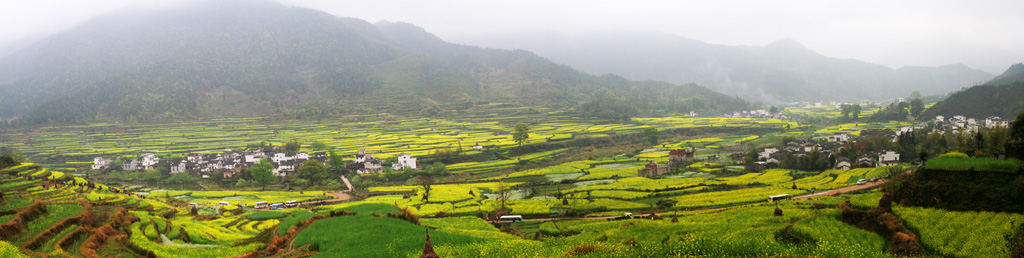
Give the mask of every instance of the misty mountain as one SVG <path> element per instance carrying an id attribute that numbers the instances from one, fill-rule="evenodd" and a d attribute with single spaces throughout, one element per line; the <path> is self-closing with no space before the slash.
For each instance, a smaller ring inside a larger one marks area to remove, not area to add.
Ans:
<path id="1" fill-rule="evenodd" d="M 997 77 L 987 82 L 986 84 L 991 85 L 1005 85 L 1014 83 L 1019 82 L 1024 82 L 1024 63 L 1017 63 L 1008 68 L 1004 73 Z"/>
<path id="2" fill-rule="evenodd" d="M 937 103 L 922 113 L 921 117 L 928 119 L 940 115 L 946 116 L 961 115 L 968 117 L 981 119 L 991 116 L 997 116 L 1007 119 L 1012 119 L 1024 111 L 1024 90 L 1024 64 L 1019 63 L 1012 66 L 999 76 L 983 85 L 975 86 L 953 93 L 947 98 Z"/>
<path id="3" fill-rule="evenodd" d="M 774 102 L 809 100 L 878 100 L 904 96 L 916 90 L 925 95 L 943 94 L 991 79 L 994 75 L 961 65 L 952 65 L 937 67 L 905 67 L 896 69 L 857 60 L 833 58 L 821 55 L 790 39 L 774 42 L 764 46 L 729 46 L 710 44 L 687 38 L 665 34 L 633 32 L 627 33 L 580 36 L 549 36 L 511 40 L 498 45 L 526 49 L 553 60 L 593 74 L 615 73 L 634 80 L 661 80 L 673 83 L 694 83 L 731 95 L 735 94 L 747 99 Z"/>
<path id="4" fill-rule="evenodd" d="M 0 60 L 0 117 L 20 116 L 25 123 L 105 121 L 140 121 L 229 116 L 280 116 L 305 117 L 360 112 L 422 113 L 430 116 L 480 103 L 497 102 L 564 109 L 588 116 L 619 118 L 650 112 L 725 111 L 747 107 L 747 102 L 692 84 L 678 85 L 652 81 L 632 81 L 614 75 L 594 76 L 552 62 L 526 51 L 487 49 L 448 43 L 414 25 L 383 22 L 372 24 L 359 19 L 335 17 L 319 11 L 290 7 L 267 1 L 212 1 L 172 10 L 113 14 L 95 18 L 67 31 L 42 39 Z"/>

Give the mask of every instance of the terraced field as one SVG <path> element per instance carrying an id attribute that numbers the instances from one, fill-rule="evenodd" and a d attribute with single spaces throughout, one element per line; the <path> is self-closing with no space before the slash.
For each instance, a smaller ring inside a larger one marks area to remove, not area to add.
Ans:
<path id="1" fill-rule="evenodd" d="M 467 154 L 478 153 L 470 147 L 475 144 L 492 147 L 510 147 L 518 145 L 511 137 L 511 117 L 496 117 L 476 119 L 472 121 L 456 121 L 437 119 L 400 119 L 387 116 L 351 116 L 329 121 L 296 121 L 266 122 L 259 118 L 214 119 L 210 121 L 166 124 L 98 124 L 45 127 L 27 131 L 10 133 L 6 144 L 24 153 L 44 166 L 53 169 L 67 169 L 88 167 L 93 157 L 133 156 L 142 153 L 154 153 L 161 157 L 178 156 L 192 152 L 220 151 L 226 149 L 241 149 L 247 145 L 264 141 L 277 146 L 294 139 L 301 142 L 308 151 L 313 141 L 318 141 L 342 155 L 352 155 L 361 149 L 374 152 L 376 157 L 385 158 L 408 152 L 414 156 L 427 156 L 439 148 L 461 148 Z M 661 130 L 685 128 L 718 127 L 747 128 L 782 128 L 799 126 L 796 122 L 768 119 L 665 117 L 659 118 L 636 118 L 634 123 L 600 123 L 549 114 L 539 119 L 530 119 L 533 123 L 527 144 L 573 139 L 577 137 L 601 137 L 611 134 L 634 132 L 653 126 Z"/>

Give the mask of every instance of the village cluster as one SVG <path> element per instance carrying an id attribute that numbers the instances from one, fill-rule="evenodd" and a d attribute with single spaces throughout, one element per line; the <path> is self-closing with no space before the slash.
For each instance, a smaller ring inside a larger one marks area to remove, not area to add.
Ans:
<path id="1" fill-rule="evenodd" d="M 259 163 L 263 159 L 267 159 L 275 168 L 271 171 L 275 176 L 282 177 L 293 176 L 304 161 L 311 160 L 316 160 L 326 165 L 328 164 L 328 154 L 324 152 L 316 152 L 311 154 L 307 152 L 288 153 L 281 150 L 279 146 L 269 146 L 264 148 L 254 149 L 246 149 L 242 151 L 229 151 L 221 153 L 190 153 L 184 158 L 175 158 L 163 161 L 154 154 L 144 154 L 137 158 L 122 160 L 122 166 L 114 168 L 110 166 L 115 160 L 102 157 L 95 157 L 90 168 L 95 170 L 118 169 L 127 171 L 136 170 L 151 170 L 164 167 L 171 174 L 176 174 L 184 172 L 204 178 L 209 178 L 217 172 L 222 173 L 223 177 L 229 178 L 242 169 Z M 384 172 L 385 161 L 378 158 L 373 158 L 373 153 L 360 150 L 355 156 L 345 159 L 345 170 L 360 174 L 377 173 Z M 397 155 L 397 161 L 389 165 L 391 170 L 418 169 L 423 168 L 417 164 L 417 158 L 405 153 Z"/>

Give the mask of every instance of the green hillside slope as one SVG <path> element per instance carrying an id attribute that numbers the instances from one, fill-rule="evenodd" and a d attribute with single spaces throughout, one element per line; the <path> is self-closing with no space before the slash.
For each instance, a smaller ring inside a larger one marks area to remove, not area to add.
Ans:
<path id="1" fill-rule="evenodd" d="M 921 117 L 930 118 L 940 115 L 946 116 L 959 115 L 975 118 L 984 118 L 990 116 L 998 116 L 1003 118 L 1012 119 L 1024 111 L 1024 64 L 1014 64 L 1005 73 L 990 81 L 984 85 L 976 86 L 951 94 L 948 98 L 937 103 L 922 113 Z"/>

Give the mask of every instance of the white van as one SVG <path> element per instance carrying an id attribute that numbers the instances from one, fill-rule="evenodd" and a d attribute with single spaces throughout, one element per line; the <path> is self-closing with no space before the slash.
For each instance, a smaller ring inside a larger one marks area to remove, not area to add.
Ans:
<path id="1" fill-rule="evenodd" d="M 256 209 L 264 209 L 269 207 L 267 201 L 265 201 L 255 202 L 254 207 Z"/>
<path id="2" fill-rule="evenodd" d="M 867 183 L 867 180 L 865 179 L 860 179 L 855 183 L 858 185 L 862 185 Z"/>
<path id="3" fill-rule="evenodd" d="M 500 216 L 498 220 L 499 223 L 513 223 L 519 221 L 523 221 L 523 219 L 521 215 L 503 215 L 505 216 Z"/>
<path id="4" fill-rule="evenodd" d="M 221 201 L 220 200 L 219 205 L 224 206 L 230 206 L 230 203 L 226 201 Z"/>
<path id="5" fill-rule="evenodd" d="M 291 200 L 286 202 L 285 203 L 285 207 L 291 208 L 292 207 L 296 207 L 298 206 L 298 202 L 295 200 Z"/>

